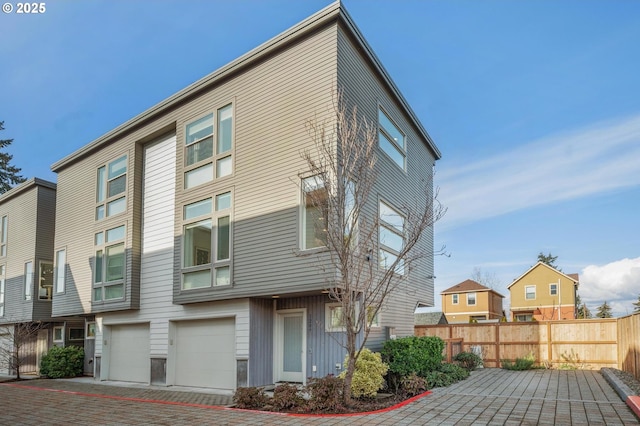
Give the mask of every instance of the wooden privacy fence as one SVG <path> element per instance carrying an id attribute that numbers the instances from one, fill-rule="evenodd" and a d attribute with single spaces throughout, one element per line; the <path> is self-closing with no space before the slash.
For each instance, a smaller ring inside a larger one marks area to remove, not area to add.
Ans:
<path id="1" fill-rule="evenodd" d="M 618 319 L 618 368 L 633 374 L 640 381 L 640 312 L 636 314 L 624 317 Z"/>
<path id="2" fill-rule="evenodd" d="M 447 341 L 454 339 L 462 339 L 462 351 L 471 351 L 471 346 L 481 346 L 485 367 L 500 367 L 500 360 L 521 358 L 533 353 L 537 362 L 542 365 L 557 367 L 565 363 L 578 368 L 598 369 L 602 367 L 610 367 L 619 368 L 618 319 L 597 319 L 595 320 L 576 320 L 500 323 L 428 325 L 416 325 L 414 335 L 419 336 L 437 336 Z M 628 333 L 629 339 L 635 341 L 631 346 L 635 348 L 626 352 L 635 354 L 635 368 L 640 367 L 638 361 L 638 327 L 635 333 Z M 640 316 L 636 316 L 635 326 L 640 327 Z"/>

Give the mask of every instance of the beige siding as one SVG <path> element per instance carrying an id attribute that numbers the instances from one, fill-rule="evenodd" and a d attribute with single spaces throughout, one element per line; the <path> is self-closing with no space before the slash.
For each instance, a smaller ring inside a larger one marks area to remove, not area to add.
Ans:
<path id="1" fill-rule="evenodd" d="M 378 181 L 375 188 L 379 198 L 399 208 L 425 202 L 427 192 L 432 190 L 432 166 L 435 161 L 435 157 L 416 128 L 412 126 L 410 118 L 406 115 L 379 75 L 375 73 L 344 31 L 338 31 L 338 84 L 344 91 L 346 101 L 356 105 L 359 111 L 368 121 L 377 126 L 378 104 L 382 107 L 399 126 L 406 135 L 407 155 L 407 172 L 402 171 L 383 151 L 378 150 Z M 413 312 L 418 302 L 433 306 L 433 282 L 426 277 L 433 275 L 433 232 L 429 229 L 417 249 L 427 254 L 424 258 L 415 263 L 407 287 L 403 286 L 389 301 L 381 313 L 382 326 L 394 327 L 398 336 L 413 335 Z M 377 215 L 377 205 L 369 205 L 369 214 Z M 407 191 L 399 192 L 396 188 L 407 188 Z M 385 337 L 381 332 L 377 339 Z M 371 336 L 375 342 L 377 336 Z"/>

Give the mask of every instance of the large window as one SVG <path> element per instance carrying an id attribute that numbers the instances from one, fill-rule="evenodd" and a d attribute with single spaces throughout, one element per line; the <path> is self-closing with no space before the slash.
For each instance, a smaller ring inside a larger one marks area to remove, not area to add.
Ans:
<path id="1" fill-rule="evenodd" d="M 186 290 L 216 286 L 226 286 L 231 284 L 231 212 L 232 200 L 230 191 L 215 196 L 186 205 L 183 210 L 183 234 L 182 289 Z"/>
<path id="2" fill-rule="evenodd" d="M 127 156 L 125 155 L 102 166 L 98 168 L 97 175 L 96 200 L 96 220 L 98 220 L 124 212 L 126 208 L 127 165 Z"/>
<path id="3" fill-rule="evenodd" d="M 5 275 L 5 270 L 6 266 L 4 265 L 0 265 L 0 317 L 4 316 L 4 311 L 5 289 L 5 279 L 6 279 Z"/>
<path id="4" fill-rule="evenodd" d="M 525 299 L 528 300 L 535 300 L 536 298 L 536 286 L 534 285 L 530 285 L 532 286 L 525 286 Z"/>
<path id="5" fill-rule="evenodd" d="M 0 257 L 2 257 L 6 256 L 7 246 L 7 242 L 8 220 L 8 215 L 7 217 L 6 215 L 1 217 L 0 224 Z"/>
<path id="6" fill-rule="evenodd" d="M 309 249 L 326 246 L 327 242 L 327 192 L 323 180 L 318 176 L 314 176 L 302 180 L 303 199 L 302 202 L 302 249 Z"/>
<path id="7" fill-rule="evenodd" d="M 186 125 L 185 146 L 185 189 L 191 188 L 215 179 L 231 175 L 233 170 L 232 156 L 233 140 L 233 106 L 229 104 L 219 109 L 214 113 L 210 113 Z"/>
<path id="8" fill-rule="evenodd" d="M 382 109 L 379 109 L 378 119 L 379 123 L 379 146 L 401 169 L 405 170 L 406 147 L 405 136 L 397 126 Z"/>
<path id="9" fill-rule="evenodd" d="M 379 206 L 379 258 L 380 266 L 384 269 L 389 269 L 396 262 L 395 272 L 402 275 L 404 274 L 404 263 L 402 259 L 396 263 L 404 244 L 404 217 L 396 210 L 384 202 L 380 201 Z"/>
<path id="10" fill-rule="evenodd" d="M 40 261 L 39 266 L 39 274 L 38 297 L 39 300 L 51 300 L 53 291 L 53 280 L 54 276 L 53 263 L 49 261 Z"/>
<path id="11" fill-rule="evenodd" d="M 57 293 L 65 293 L 66 257 L 66 249 L 61 249 L 56 252 L 55 265 L 55 284 Z"/>
<path id="12" fill-rule="evenodd" d="M 124 298 L 125 256 L 125 225 L 103 231 L 96 233 L 94 238 L 95 246 L 93 302 L 98 302 L 122 299 Z"/>
<path id="13" fill-rule="evenodd" d="M 32 300 L 33 282 L 33 276 L 34 272 L 33 267 L 33 262 L 30 261 L 25 263 L 24 274 L 24 300 Z"/>

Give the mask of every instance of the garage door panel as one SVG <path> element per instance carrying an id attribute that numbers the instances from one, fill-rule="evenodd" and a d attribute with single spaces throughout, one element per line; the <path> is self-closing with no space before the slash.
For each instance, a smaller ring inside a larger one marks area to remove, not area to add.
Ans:
<path id="1" fill-rule="evenodd" d="M 235 341 L 235 322 L 233 318 L 223 319 L 176 322 L 176 384 L 183 386 L 208 387 L 226 389 L 234 389 L 236 380 Z"/>
<path id="2" fill-rule="evenodd" d="M 132 325 L 111 326 L 111 339 L 109 380 L 115 380 L 148 383 L 150 371 L 149 332 L 149 324 Z"/>

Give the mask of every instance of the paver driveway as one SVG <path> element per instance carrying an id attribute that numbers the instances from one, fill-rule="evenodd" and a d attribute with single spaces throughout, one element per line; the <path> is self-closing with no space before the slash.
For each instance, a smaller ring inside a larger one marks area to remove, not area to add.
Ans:
<path id="1" fill-rule="evenodd" d="M 133 388 L 124 388 L 60 380 L 52 381 L 40 380 L 0 385 L 0 424 L 7 425 L 227 425 L 333 425 L 346 424 L 369 425 L 532 425 L 541 424 L 574 425 L 633 425 L 640 424 L 634 414 L 618 396 L 597 371 L 580 371 L 535 370 L 518 372 L 495 369 L 485 369 L 473 373 L 469 379 L 447 388 L 437 389 L 431 394 L 403 407 L 381 413 L 353 416 L 303 417 L 242 411 L 209 405 L 224 403 L 227 398 L 209 394 Z"/>

